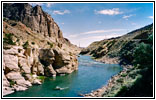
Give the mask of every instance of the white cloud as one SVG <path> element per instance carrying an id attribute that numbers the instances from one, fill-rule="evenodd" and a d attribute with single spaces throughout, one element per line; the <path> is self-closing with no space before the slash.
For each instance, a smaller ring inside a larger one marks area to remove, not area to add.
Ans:
<path id="1" fill-rule="evenodd" d="M 54 3 L 48 3 L 47 2 L 46 7 L 51 7 Z"/>
<path id="2" fill-rule="evenodd" d="M 72 34 L 74 35 L 70 35 L 67 37 L 74 38 L 75 38 L 79 36 L 81 34 Z"/>
<path id="3" fill-rule="evenodd" d="M 125 15 L 121 18 L 128 20 L 128 18 L 129 18 L 136 15 L 131 15 L 133 14 L 129 15 Z"/>
<path id="4" fill-rule="evenodd" d="M 114 8 L 112 9 L 106 9 L 98 11 L 95 11 L 96 14 L 100 14 L 109 15 L 116 15 L 124 13 L 120 11 L 119 8 Z"/>
<path id="5" fill-rule="evenodd" d="M 55 10 L 54 9 L 53 14 L 65 15 L 63 14 L 69 14 L 71 12 L 69 10 L 59 11 L 60 10 Z"/>
<path id="6" fill-rule="evenodd" d="M 100 40 L 107 39 L 115 37 L 122 36 L 118 34 L 109 34 L 111 35 L 106 34 L 108 35 L 104 35 L 100 36 L 102 35 L 98 36 L 92 36 L 84 38 L 80 39 L 82 40 L 85 40 L 96 39 Z"/>
<path id="7" fill-rule="evenodd" d="M 72 38 L 76 38 L 83 35 L 87 35 L 94 34 L 102 33 L 106 33 L 119 32 L 127 30 L 125 29 L 111 29 L 107 30 L 100 30 L 90 31 L 82 33 L 69 35 L 68 37 Z"/>
<path id="8" fill-rule="evenodd" d="M 148 16 L 148 18 L 153 19 L 153 16 Z"/>
<path id="9" fill-rule="evenodd" d="M 91 34 L 102 33 L 113 32 L 124 31 L 126 29 L 112 29 L 108 30 L 100 30 L 90 31 L 82 33 L 80 34 Z"/>
<path id="10" fill-rule="evenodd" d="M 42 3 L 28 3 L 33 6 L 40 5 L 40 6 L 44 4 Z"/>

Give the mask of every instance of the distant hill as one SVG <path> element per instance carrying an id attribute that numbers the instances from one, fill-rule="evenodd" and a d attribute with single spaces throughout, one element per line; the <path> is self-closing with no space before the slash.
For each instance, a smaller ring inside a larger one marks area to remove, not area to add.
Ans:
<path id="1" fill-rule="evenodd" d="M 153 32 L 153 24 L 151 24 L 144 27 L 133 31 L 128 33 L 125 35 L 119 37 L 108 39 L 106 39 L 99 41 L 91 43 L 88 47 L 82 50 L 80 54 L 87 54 L 92 55 L 93 58 L 99 61 L 101 61 L 107 63 L 131 63 L 131 62 L 133 58 L 133 54 L 136 47 L 142 42 L 147 42 L 148 36 L 152 34 Z M 111 60 L 109 60 L 105 58 L 109 58 Z M 114 59 L 115 58 L 117 59 Z"/>

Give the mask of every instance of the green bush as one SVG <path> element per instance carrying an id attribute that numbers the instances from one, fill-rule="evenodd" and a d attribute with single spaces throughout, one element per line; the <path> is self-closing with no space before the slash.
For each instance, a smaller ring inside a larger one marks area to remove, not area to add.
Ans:
<path id="1" fill-rule="evenodd" d="M 3 21 L 6 21 L 8 19 L 4 17 L 3 16 Z"/>
<path id="2" fill-rule="evenodd" d="M 11 86 L 12 86 L 16 83 L 15 82 L 11 80 L 9 81 Z"/>
<path id="3" fill-rule="evenodd" d="M 118 83 L 122 83 L 123 82 L 123 78 L 119 78 L 117 81 Z"/>
<path id="4" fill-rule="evenodd" d="M 3 43 L 10 44 L 11 45 L 15 45 L 17 43 L 13 42 L 12 37 L 13 39 L 13 34 L 11 33 L 9 33 L 4 35 L 6 36 L 3 38 Z"/>
<path id="5" fill-rule="evenodd" d="M 47 42 L 48 46 L 49 44 L 51 49 L 53 47 L 53 43 Z"/>
<path id="6" fill-rule="evenodd" d="M 128 74 L 124 73 L 120 75 L 123 77 L 126 77 L 127 75 Z"/>
<path id="7" fill-rule="evenodd" d="M 27 41 L 23 44 L 23 48 L 26 49 L 29 45 L 28 41 Z"/>
<path id="8" fill-rule="evenodd" d="M 137 66 L 139 68 L 144 68 L 150 66 L 152 67 L 153 65 L 153 35 L 150 35 L 148 39 L 148 41 L 150 44 L 141 43 L 138 48 L 136 48 L 134 55 L 134 61 L 133 61 L 136 67 Z"/>

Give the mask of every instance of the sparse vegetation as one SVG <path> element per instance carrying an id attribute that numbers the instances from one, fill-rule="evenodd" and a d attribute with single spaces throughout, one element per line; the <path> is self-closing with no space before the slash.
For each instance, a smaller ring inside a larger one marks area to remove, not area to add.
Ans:
<path id="1" fill-rule="evenodd" d="M 6 21 L 8 19 L 4 17 L 3 16 L 3 21 Z"/>
<path id="2" fill-rule="evenodd" d="M 38 76 L 37 78 L 41 80 L 43 82 L 45 78 L 45 76 Z"/>
<path id="3" fill-rule="evenodd" d="M 49 48 L 53 48 L 53 43 L 51 43 L 48 41 L 47 44 L 51 47 Z"/>
<path id="4" fill-rule="evenodd" d="M 15 82 L 11 80 L 9 81 L 11 86 L 15 85 Z"/>
<path id="5" fill-rule="evenodd" d="M 3 39 L 3 43 L 10 44 L 11 45 L 15 45 L 16 43 L 12 40 L 13 38 L 13 34 L 11 33 L 5 34 L 5 37 Z"/>
<path id="6" fill-rule="evenodd" d="M 24 50 L 25 49 L 29 46 L 29 42 L 27 40 L 23 45 Z"/>

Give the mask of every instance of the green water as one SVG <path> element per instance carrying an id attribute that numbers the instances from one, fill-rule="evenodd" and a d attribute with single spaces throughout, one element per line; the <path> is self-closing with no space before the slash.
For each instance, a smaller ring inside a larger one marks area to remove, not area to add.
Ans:
<path id="1" fill-rule="evenodd" d="M 105 64 L 98 62 L 96 62 L 89 57 L 91 56 L 80 56 L 78 60 L 79 60 L 79 69 L 71 74 L 63 76 L 58 76 L 55 78 L 46 78 L 43 83 L 42 85 L 34 85 L 27 90 L 22 92 L 23 91 L 13 93 L 13 94 L 8 95 L 5 97 L 79 97 L 79 95 L 77 94 L 88 93 L 101 87 L 107 83 L 107 82 L 111 77 L 112 76 L 118 73 L 122 70 L 121 66 L 120 66 L 116 64 Z M 58 90 L 54 89 L 58 86 L 62 88 L 67 88 L 63 90 Z"/>

